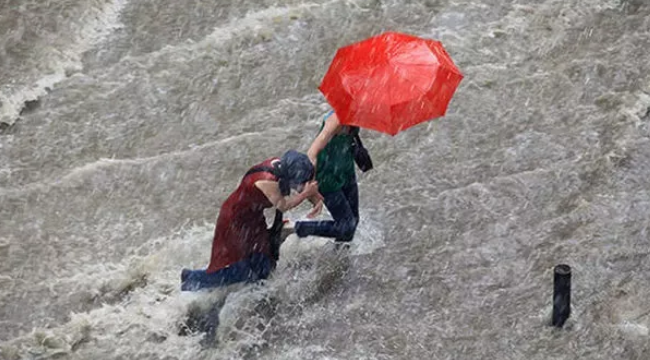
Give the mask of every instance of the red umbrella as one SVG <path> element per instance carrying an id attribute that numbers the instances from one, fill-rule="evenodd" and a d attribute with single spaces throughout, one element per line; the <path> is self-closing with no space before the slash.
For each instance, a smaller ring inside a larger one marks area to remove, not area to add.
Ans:
<path id="1" fill-rule="evenodd" d="M 392 135 L 425 121 L 445 115 L 448 104 L 463 77 L 439 41 L 431 40 L 394 32 L 388 32 L 339 49 L 336 54 L 319 88 L 335 111 L 341 123 L 377 130 Z"/>

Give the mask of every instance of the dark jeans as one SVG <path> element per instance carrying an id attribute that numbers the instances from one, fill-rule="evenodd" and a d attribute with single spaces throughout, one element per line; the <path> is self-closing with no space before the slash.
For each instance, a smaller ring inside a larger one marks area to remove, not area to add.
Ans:
<path id="1" fill-rule="evenodd" d="M 359 203 L 357 179 L 353 179 L 340 190 L 328 193 L 322 193 L 325 205 L 332 216 L 334 220 L 322 221 L 300 221 L 295 223 L 295 230 L 298 237 L 315 236 L 335 238 L 336 241 L 345 242 L 349 242 L 353 239 L 359 219 L 358 203 Z"/>
<path id="2" fill-rule="evenodd" d="M 241 282 L 251 282 L 267 278 L 273 267 L 273 263 L 269 257 L 260 253 L 255 253 L 248 258 L 235 263 L 225 268 L 209 274 L 204 270 L 195 270 L 183 269 L 181 275 L 181 291 L 197 291 L 206 288 L 211 288 L 229 285 Z"/>

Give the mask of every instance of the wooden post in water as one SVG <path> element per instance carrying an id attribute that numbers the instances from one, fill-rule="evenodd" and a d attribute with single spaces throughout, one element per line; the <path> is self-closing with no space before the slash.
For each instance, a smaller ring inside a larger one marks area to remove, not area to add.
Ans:
<path id="1" fill-rule="evenodd" d="M 555 327 L 561 328 L 570 316 L 571 310 L 571 268 L 569 265 L 561 264 L 554 267 L 554 283 L 553 306 L 552 318 L 551 325 Z"/>

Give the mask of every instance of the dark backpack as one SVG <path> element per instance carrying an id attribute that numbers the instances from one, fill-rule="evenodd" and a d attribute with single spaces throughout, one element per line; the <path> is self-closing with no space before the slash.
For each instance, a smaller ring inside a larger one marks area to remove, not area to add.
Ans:
<path id="1" fill-rule="evenodd" d="M 373 169 L 373 165 L 372 160 L 367 150 L 363 145 L 359 136 L 359 128 L 352 126 L 352 135 L 353 137 L 352 150 L 355 162 L 359 168 L 362 172 L 366 172 Z"/>
<path id="2" fill-rule="evenodd" d="M 282 242 L 281 239 L 281 232 L 284 224 L 283 219 L 283 213 L 276 209 L 275 214 L 274 221 L 271 227 L 267 230 L 269 234 L 269 239 L 271 246 L 271 254 L 274 260 L 277 262 L 279 258 L 279 250 Z M 267 172 L 277 176 L 276 169 L 271 167 L 265 166 L 256 166 L 249 170 L 244 176 L 244 178 L 249 175 L 259 172 Z"/>

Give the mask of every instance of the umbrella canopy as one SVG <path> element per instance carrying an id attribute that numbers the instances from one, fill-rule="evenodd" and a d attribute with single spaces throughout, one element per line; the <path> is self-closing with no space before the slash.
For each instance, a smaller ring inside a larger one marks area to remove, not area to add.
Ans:
<path id="1" fill-rule="evenodd" d="M 388 32 L 339 49 L 336 54 L 319 88 L 335 111 L 342 124 L 362 127 L 379 131 L 392 135 L 425 121 L 445 115 L 449 103 L 463 76 L 439 41 L 431 40 L 394 32 Z"/>

